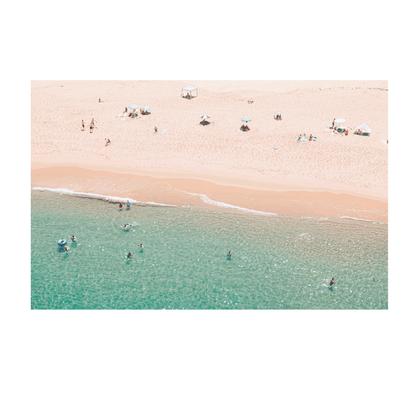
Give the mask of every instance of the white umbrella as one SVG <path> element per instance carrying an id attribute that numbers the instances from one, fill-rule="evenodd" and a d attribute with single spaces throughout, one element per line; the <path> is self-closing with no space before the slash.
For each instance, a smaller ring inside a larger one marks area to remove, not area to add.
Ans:
<path id="1" fill-rule="evenodd" d="M 139 107 L 139 106 L 134 104 L 133 104 L 128 107 L 133 110 L 140 108 Z"/>
<path id="2" fill-rule="evenodd" d="M 142 111 L 144 112 L 148 112 L 152 109 L 148 106 L 146 106 L 142 108 Z"/>
<path id="3" fill-rule="evenodd" d="M 340 124 L 342 124 L 346 122 L 345 119 L 339 118 L 335 120 L 335 123 Z"/>
<path id="4" fill-rule="evenodd" d="M 201 118 L 204 119 L 210 118 L 210 115 L 205 115 L 207 114 L 203 115 L 202 114 Z"/>
<path id="5" fill-rule="evenodd" d="M 250 119 L 252 118 L 247 117 L 244 117 L 240 120 L 247 123 L 252 120 Z"/>

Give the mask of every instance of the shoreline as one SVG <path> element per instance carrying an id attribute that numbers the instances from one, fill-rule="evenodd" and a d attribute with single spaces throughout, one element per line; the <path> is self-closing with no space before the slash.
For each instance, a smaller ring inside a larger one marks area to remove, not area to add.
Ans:
<path id="1" fill-rule="evenodd" d="M 177 205 L 204 205 L 209 204 L 227 208 L 235 208 L 263 213 L 297 216 L 344 217 L 388 223 L 388 206 L 387 199 L 380 196 L 365 196 L 343 191 L 334 192 L 329 186 L 326 190 L 303 190 L 298 183 L 293 190 L 288 187 L 279 190 L 275 190 L 280 184 L 274 184 L 274 190 L 264 189 L 268 184 L 255 181 L 248 182 L 253 187 L 219 184 L 214 181 L 189 177 L 165 177 L 159 169 L 157 177 L 132 173 L 121 173 L 108 170 L 99 170 L 70 166 L 56 166 L 42 167 L 43 163 L 33 162 L 31 172 L 31 187 L 68 189 L 68 191 L 90 193 L 102 195 L 116 195 L 116 198 L 129 198 L 139 201 L 151 201 L 156 204 Z"/>

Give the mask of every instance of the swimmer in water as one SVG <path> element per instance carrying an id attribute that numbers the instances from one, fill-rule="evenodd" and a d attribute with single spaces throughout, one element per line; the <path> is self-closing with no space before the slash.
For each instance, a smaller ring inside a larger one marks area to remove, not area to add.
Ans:
<path id="1" fill-rule="evenodd" d="M 127 257 L 129 260 L 132 256 L 131 252 L 129 252 L 127 256 Z"/>
<path id="2" fill-rule="evenodd" d="M 76 242 L 77 240 L 77 238 L 73 235 L 71 238 L 72 242 Z"/>
<path id="3" fill-rule="evenodd" d="M 130 224 L 126 223 L 128 224 L 125 224 L 121 227 L 124 228 L 126 231 L 130 226 Z"/>
<path id="4" fill-rule="evenodd" d="M 232 252 L 230 250 L 227 254 L 228 257 L 231 257 L 232 256 Z"/>
<path id="5" fill-rule="evenodd" d="M 119 206 L 119 208 L 122 209 L 123 207 L 123 205 L 120 201 Z"/>
<path id="6" fill-rule="evenodd" d="M 126 206 L 127 204 L 127 208 L 130 208 L 131 204 L 128 199 Z"/>
<path id="7" fill-rule="evenodd" d="M 145 246 L 141 243 L 142 244 L 139 244 L 140 249 L 143 249 L 144 247 Z"/>
<path id="8" fill-rule="evenodd" d="M 68 253 L 69 248 L 66 246 L 65 247 L 65 253 Z"/>
<path id="9" fill-rule="evenodd" d="M 330 282 L 330 286 L 334 285 L 335 284 L 335 280 L 333 277 Z"/>

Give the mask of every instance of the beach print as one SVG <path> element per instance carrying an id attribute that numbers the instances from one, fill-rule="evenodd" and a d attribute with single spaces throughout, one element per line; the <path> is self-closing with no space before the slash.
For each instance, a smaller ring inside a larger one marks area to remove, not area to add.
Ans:
<path id="1" fill-rule="evenodd" d="M 31 309 L 275 309 L 388 309 L 388 148 L 387 121 L 388 81 L 32 81 L 31 114 Z"/>

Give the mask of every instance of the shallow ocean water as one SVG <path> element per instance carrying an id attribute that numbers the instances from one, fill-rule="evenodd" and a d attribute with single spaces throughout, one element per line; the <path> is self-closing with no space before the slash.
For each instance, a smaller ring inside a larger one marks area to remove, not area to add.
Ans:
<path id="1" fill-rule="evenodd" d="M 256 214 L 212 206 L 132 206 L 130 210 L 119 210 L 117 205 L 101 200 L 32 189 L 31 309 L 388 309 L 388 225 L 345 218 L 296 217 Z M 63 253 L 56 242 L 63 237 L 68 241 L 69 253 Z M 125 232 L 121 227 L 126 222 L 136 225 Z M 70 243 L 71 234 L 77 237 L 77 243 Z M 332 276 L 337 283 L 333 286 L 328 286 Z M 230 249 L 234 254 L 229 260 L 226 254 Z M 130 250 L 133 255 L 132 260 L 125 257 Z M 141 243 L 145 245 L 142 251 L 137 245 Z"/>

